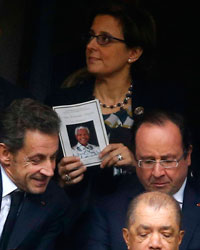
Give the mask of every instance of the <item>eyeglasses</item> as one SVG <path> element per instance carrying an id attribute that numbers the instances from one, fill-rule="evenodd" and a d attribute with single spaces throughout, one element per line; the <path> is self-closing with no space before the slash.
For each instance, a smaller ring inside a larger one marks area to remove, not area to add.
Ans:
<path id="1" fill-rule="evenodd" d="M 147 169 L 151 169 L 157 164 L 155 163 L 159 163 L 159 165 L 160 165 L 165 169 L 170 169 L 178 167 L 179 162 L 183 159 L 186 153 L 185 151 L 182 156 L 177 160 L 178 159 L 172 160 L 138 160 L 138 167 Z"/>
<path id="2" fill-rule="evenodd" d="M 97 43 L 100 45 L 106 45 L 112 42 L 114 41 L 112 40 L 114 40 L 125 43 L 125 40 L 114 37 L 110 35 L 104 34 L 100 35 L 96 35 L 92 34 L 89 33 L 87 37 L 87 43 L 89 43 L 92 39 L 96 38 Z"/>

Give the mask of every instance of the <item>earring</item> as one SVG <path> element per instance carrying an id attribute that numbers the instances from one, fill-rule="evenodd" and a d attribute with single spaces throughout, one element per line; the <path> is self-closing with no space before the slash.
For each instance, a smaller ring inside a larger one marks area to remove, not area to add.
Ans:
<path id="1" fill-rule="evenodd" d="M 129 57 L 128 62 L 131 63 L 132 61 L 131 57 L 130 59 Z"/>

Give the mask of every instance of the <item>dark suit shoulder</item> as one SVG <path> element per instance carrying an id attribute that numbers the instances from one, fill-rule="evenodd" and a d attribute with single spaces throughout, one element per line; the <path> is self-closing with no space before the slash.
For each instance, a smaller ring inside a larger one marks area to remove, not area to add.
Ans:
<path id="1" fill-rule="evenodd" d="M 79 103 L 86 101 L 88 101 L 92 99 L 93 90 L 94 86 L 94 82 L 92 81 L 84 81 L 86 82 L 81 82 L 75 86 L 70 88 L 63 88 L 58 90 L 50 96 L 48 96 L 45 102 L 46 104 L 51 106 L 66 105 L 74 104 Z"/>
<path id="2" fill-rule="evenodd" d="M 186 104 L 185 102 L 186 98 L 186 94 L 187 94 L 182 85 L 182 82 L 172 79 L 167 80 L 163 79 L 159 79 L 153 78 L 154 79 L 144 80 L 139 80 L 137 79 L 133 85 L 133 106 L 135 101 L 137 106 L 143 106 L 145 110 L 158 109 L 164 109 L 168 111 L 180 112 L 180 113 L 184 114 L 186 111 Z"/>
<path id="3" fill-rule="evenodd" d="M 123 208 L 124 204 L 128 204 L 135 196 L 144 191 L 143 187 L 139 181 L 135 173 L 133 173 L 133 174 L 121 176 L 121 179 L 116 190 L 110 194 L 101 196 L 97 199 L 96 200 L 95 205 L 100 208 L 108 212 L 109 210 L 113 210 L 117 205 L 118 209 L 119 207 Z"/>
<path id="4" fill-rule="evenodd" d="M 57 206 L 68 207 L 70 204 L 70 200 L 68 196 L 61 187 L 59 187 L 57 183 L 53 180 L 51 180 L 48 185 L 46 190 L 44 194 L 41 195 L 46 199 L 51 202 L 51 201 L 57 204 Z"/>

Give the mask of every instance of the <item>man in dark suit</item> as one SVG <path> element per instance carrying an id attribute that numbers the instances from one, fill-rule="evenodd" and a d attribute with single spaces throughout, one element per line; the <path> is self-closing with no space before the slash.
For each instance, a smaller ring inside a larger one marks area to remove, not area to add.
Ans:
<path id="1" fill-rule="evenodd" d="M 56 156 L 58 149 L 58 137 L 60 120 L 57 115 L 52 109 L 33 100 L 27 98 L 14 101 L 2 114 L 0 120 L 0 198 L 1 205 L 0 218 L 0 249 L 5 250 L 15 249 L 20 250 L 59 250 L 56 246 L 56 241 L 63 229 L 65 216 L 69 206 L 69 202 L 64 191 L 57 186 L 51 179 L 54 174 Z M 21 197 L 19 202 L 15 201 L 16 196 Z"/>
<path id="2" fill-rule="evenodd" d="M 179 250 L 185 250 L 200 249 L 200 192 L 199 185 L 190 171 L 191 167 L 191 158 L 192 148 L 190 140 L 189 133 L 184 120 L 181 116 L 177 114 L 158 111 L 159 112 L 145 113 L 143 116 L 134 126 L 134 144 L 133 151 L 135 159 L 136 173 L 138 175 L 125 176 L 124 181 L 117 192 L 109 197 L 104 198 L 100 201 L 92 212 L 87 230 L 88 234 L 86 238 L 87 243 L 83 249 L 92 250 L 122 250 L 127 249 L 122 237 L 122 229 L 125 225 L 126 213 L 129 203 L 133 197 L 144 191 L 160 191 L 172 195 L 180 204 L 183 216 L 182 227 L 185 233 Z"/>
<path id="3" fill-rule="evenodd" d="M 134 198 L 131 202 L 128 209 L 127 215 L 126 226 L 123 230 L 123 236 L 127 246 L 129 250 L 161 249 L 170 250 L 178 250 L 184 234 L 184 232 L 181 228 L 181 210 L 179 204 L 172 196 L 162 192 L 152 191 L 154 192 L 146 192 L 139 195 Z"/>

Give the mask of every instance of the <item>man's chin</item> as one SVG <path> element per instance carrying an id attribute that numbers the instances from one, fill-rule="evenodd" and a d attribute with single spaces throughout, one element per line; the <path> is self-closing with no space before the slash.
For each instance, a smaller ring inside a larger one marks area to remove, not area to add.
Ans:
<path id="1" fill-rule="evenodd" d="M 47 186 L 43 187 L 33 187 L 29 188 L 28 192 L 34 194 L 41 194 L 45 192 L 47 187 Z"/>
<path id="2" fill-rule="evenodd" d="M 159 191 L 160 192 L 169 194 L 170 192 L 170 187 L 165 185 L 151 185 L 151 187 L 146 190 L 149 191 Z"/>
<path id="3" fill-rule="evenodd" d="M 48 185 L 49 181 L 46 180 L 46 181 L 37 182 L 32 185 L 31 184 L 28 188 L 28 192 L 34 194 L 40 194 L 45 192 Z"/>

